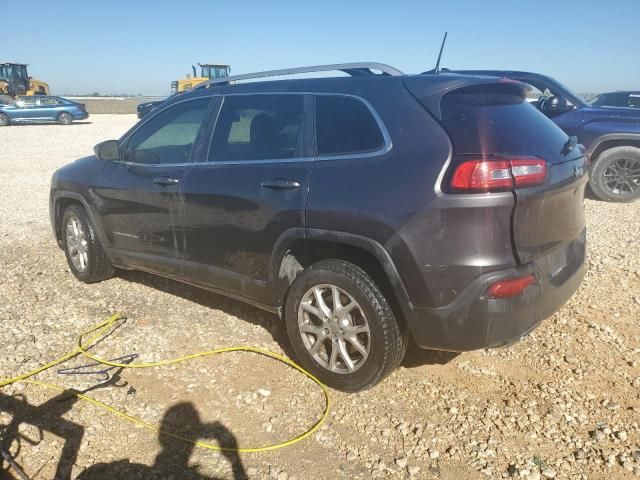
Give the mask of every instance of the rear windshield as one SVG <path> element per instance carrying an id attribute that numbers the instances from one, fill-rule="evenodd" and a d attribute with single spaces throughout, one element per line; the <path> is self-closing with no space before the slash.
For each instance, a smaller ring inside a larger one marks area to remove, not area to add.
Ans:
<path id="1" fill-rule="evenodd" d="M 550 160 L 558 155 L 568 138 L 564 132 L 525 99 L 522 84 L 499 83 L 461 88 L 444 96 L 441 102 L 442 120 L 443 126 L 450 136 L 457 154 L 521 154 L 536 155 Z"/>

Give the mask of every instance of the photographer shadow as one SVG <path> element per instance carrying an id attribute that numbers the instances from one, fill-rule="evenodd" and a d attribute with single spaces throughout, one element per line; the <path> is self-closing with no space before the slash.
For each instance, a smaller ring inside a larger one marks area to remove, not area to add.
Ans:
<path id="1" fill-rule="evenodd" d="M 62 439 L 63 445 L 53 478 L 62 480 L 71 479 L 73 465 L 76 461 L 85 429 L 81 425 L 63 418 L 72 408 L 79 399 L 78 394 L 85 394 L 94 390 L 111 386 L 120 388 L 127 386 L 126 382 L 119 384 L 121 368 L 107 380 L 82 391 L 69 389 L 37 406 L 29 404 L 23 395 L 8 395 L 0 393 L 0 412 L 5 412 L 11 415 L 11 420 L 8 425 L 0 428 L 0 451 L 9 456 L 14 463 L 24 442 L 37 447 L 43 440 L 43 432 L 48 432 Z M 21 428 L 22 424 L 36 427 L 39 438 L 33 439 L 23 433 Z M 0 478 L 10 478 L 8 471 L 0 468 Z M 17 452 L 12 457 L 9 453 L 12 447 L 17 445 Z M 37 472 L 32 476 L 37 476 L 41 472 Z M 9 471 L 17 469 L 10 467 Z M 17 468 L 22 469 L 16 462 Z"/>
<path id="2" fill-rule="evenodd" d="M 214 480 L 218 478 L 204 475 L 199 471 L 199 465 L 190 465 L 189 460 L 196 445 L 159 433 L 159 440 L 161 449 L 151 466 L 142 464 L 132 463 L 127 459 L 106 463 L 95 464 L 78 476 L 76 480 L 93 480 L 164 478 L 172 478 L 200 480 Z M 199 413 L 193 404 L 189 402 L 183 402 L 172 406 L 166 411 L 160 426 L 161 430 L 173 433 L 192 442 L 200 440 L 216 441 L 220 447 L 224 449 L 221 453 L 230 465 L 233 480 L 244 480 L 248 478 L 238 452 L 232 451 L 238 448 L 237 441 L 234 435 L 220 422 L 202 423 Z"/>
<path id="3" fill-rule="evenodd" d="M 27 402 L 23 395 L 7 395 L 0 392 L 0 411 L 12 415 L 9 424 L 0 428 L 0 450 L 9 456 L 13 464 L 4 468 L 0 466 L 0 478 L 39 478 L 48 462 L 34 472 L 27 465 L 20 466 L 16 460 L 24 443 L 37 447 L 44 439 L 43 432 L 49 432 L 64 441 L 52 478 L 56 480 L 70 480 L 77 460 L 85 429 L 82 425 L 63 418 L 73 407 L 79 399 L 78 394 L 85 394 L 98 389 L 113 386 L 120 388 L 128 386 L 127 382 L 120 382 L 120 370 L 110 378 L 83 391 L 67 390 L 37 406 Z M 77 476 L 78 480 L 169 478 L 203 480 L 217 480 L 200 473 L 198 465 L 189 465 L 189 460 L 196 445 L 159 433 L 161 448 L 152 466 L 132 463 L 127 459 L 93 465 Z M 233 480 L 245 480 L 247 476 L 238 452 L 234 451 L 238 447 L 236 437 L 220 422 L 203 423 L 197 410 L 192 403 L 184 402 L 172 406 L 165 413 L 160 426 L 161 431 L 170 432 L 191 442 L 202 440 L 215 441 L 223 450 L 221 455 L 229 462 Z M 22 425 L 31 425 L 37 429 L 37 439 L 26 435 Z M 23 477 L 23 470 L 28 471 L 31 477 Z M 110 433 L 104 432 L 105 438 Z"/>

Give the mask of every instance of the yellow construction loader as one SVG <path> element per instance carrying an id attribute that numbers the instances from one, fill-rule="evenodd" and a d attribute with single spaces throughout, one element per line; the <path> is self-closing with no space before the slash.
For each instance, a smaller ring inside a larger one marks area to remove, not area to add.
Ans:
<path id="1" fill-rule="evenodd" d="M 36 95 L 49 95 L 50 91 L 47 83 L 33 78 L 28 75 L 26 64 L 22 64 L 5 62 L 0 64 L 0 103 L 7 103 L 17 97 L 27 95 L 27 96 Z"/>
<path id="2" fill-rule="evenodd" d="M 220 78 L 229 76 L 230 72 L 230 66 L 221 64 L 202 64 L 198 63 L 200 70 L 200 76 L 197 75 L 197 71 L 195 66 L 192 66 L 193 71 L 193 75 L 188 74 L 183 78 L 179 80 L 171 82 L 171 93 L 183 92 L 192 88 L 201 83 L 210 79 Z"/>

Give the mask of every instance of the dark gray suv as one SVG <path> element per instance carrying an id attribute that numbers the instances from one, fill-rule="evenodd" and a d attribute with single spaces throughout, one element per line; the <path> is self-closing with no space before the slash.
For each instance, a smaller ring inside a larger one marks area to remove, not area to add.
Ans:
<path id="1" fill-rule="evenodd" d="M 588 163 L 579 145 L 526 101 L 522 83 L 489 77 L 446 74 L 407 75 L 382 64 L 343 64 L 229 77 L 210 81 L 159 106 L 120 139 L 99 143 L 93 155 L 59 169 L 52 178 L 50 209 L 53 230 L 76 278 L 88 283 L 112 277 L 115 268 L 144 270 L 192 284 L 256 305 L 283 317 L 297 361 L 331 387 L 354 392 L 374 385 L 401 364 L 410 335 L 423 348 L 460 351 L 505 345 L 527 333 L 567 301 L 582 281 L 585 255 L 585 223 L 583 201 Z M 340 69 L 350 76 L 240 83 L 249 78 Z"/>

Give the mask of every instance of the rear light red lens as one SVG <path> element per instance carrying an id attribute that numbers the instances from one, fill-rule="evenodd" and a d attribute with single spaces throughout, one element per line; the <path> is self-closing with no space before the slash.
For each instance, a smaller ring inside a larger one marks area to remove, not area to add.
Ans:
<path id="1" fill-rule="evenodd" d="M 463 163 L 457 167 L 453 175 L 451 183 L 452 188 L 459 190 L 486 191 L 510 189 L 513 185 L 509 162 L 507 161 L 490 161 L 472 160 Z"/>
<path id="2" fill-rule="evenodd" d="M 511 297 L 521 293 L 529 286 L 535 283 L 535 277 L 531 274 L 525 276 L 512 279 L 498 281 L 490 286 L 487 291 L 487 297 L 497 299 Z"/>
<path id="3" fill-rule="evenodd" d="M 510 161 L 511 165 L 511 169 L 516 187 L 521 187 L 537 185 L 544 183 L 547 172 L 547 163 L 541 159 L 512 159 Z"/>
<path id="4" fill-rule="evenodd" d="M 511 158 L 486 160 L 482 159 L 466 160 L 457 166 L 451 178 L 450 184 L 452 189 L 459 192 L 490 192 L 510 190 L 515 187 L 525 187 L 543 184 L 547 174 L 547 163 L 542 159 L 531 157 L 515 157 Z"/>

